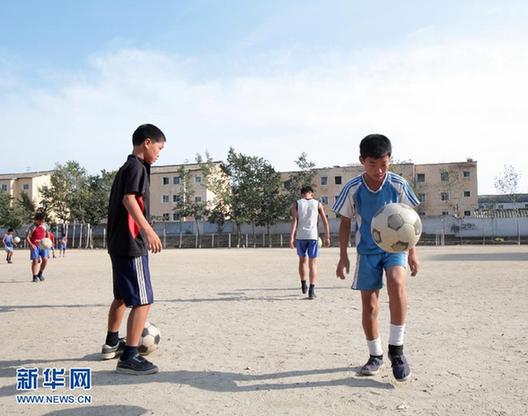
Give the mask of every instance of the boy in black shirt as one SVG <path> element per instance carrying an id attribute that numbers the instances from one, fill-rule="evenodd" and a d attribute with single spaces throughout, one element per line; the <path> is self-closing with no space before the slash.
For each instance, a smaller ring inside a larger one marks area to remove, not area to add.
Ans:
<path id="1" fill-rule="evenodd" d="M 150 224 L 150 165 L 155 162 L 164 146 L 166 139 L 162 131 L 154 125 L 145 124 L 138 127 L 133 134 L 133 152 L 117 173 L 113 183 L 110 196 L 107 229 L 108 233 L 108 250 L 112 262 L 114 299 L 109 309 L 107 338 L 102 348 L 102 359 L 119 358 L 116 369 L 117 373 L 136 374 L 152 374 L 158 372 L 158 367 L 139 355 L 138 348 L 141 336 L 153 299 L 148 260 L 148 249 L 153 253 L 161 252 L 162 246 L 161 241 Z M 117 335 L 127 306 L 132 308 L 128 317 L 126 342 Z"/>

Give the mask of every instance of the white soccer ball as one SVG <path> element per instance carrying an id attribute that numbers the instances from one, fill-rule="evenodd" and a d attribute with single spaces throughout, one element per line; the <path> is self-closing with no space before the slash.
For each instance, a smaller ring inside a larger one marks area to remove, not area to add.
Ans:
<path id="1" fill-rule="evenodd" d="M 51 239 L 47 238 L 43 238 L 40 242 L 40 248 L 45 249 L 49 249 L 51 248 L 53 244 Z"/>
<path id="2" fill-rule="evenodd" d="M 390 203 L 381 208 L 374 216 L 371 223 L 371 232 L 374 242 L 384 251 L 393 253 L 404 252 L 415 246 L 419 240 L 422 232 L 422 224 L 418 215 L 414 209 L 407 205 L 402 203 Z"/>
<path id="3" fill-rule="evenodd" d="M 20 237 L 17 236 L 13 238 L 14 243 L 16 244 L 20 243 L 21 240 Z"/>
<path id="4" fill-rule="evenodd" d="M 160 332 L 158 328 L 153 324 L 147 321 L 143 330 L 138 349 L 141 355 L 147 355 L 151 353 L 157 349 L 160 342 Z"/>

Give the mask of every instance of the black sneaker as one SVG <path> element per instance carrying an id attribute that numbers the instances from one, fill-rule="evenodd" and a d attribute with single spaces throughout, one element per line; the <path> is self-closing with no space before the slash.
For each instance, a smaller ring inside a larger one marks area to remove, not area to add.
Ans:
<path id="1" fill-rule="evenodd" d="M 132 357 L 127 360 L 123 360 L 119 359 L 117 363 L 116 372 L 121 374 L 142 375 L 154 374 L 158 372 L 159 368 L 139 354 L 135 355 L 137 356 Z"/>
<path id="2" fill-rule="evenodd" d="M 383 363 L 383 355 L 377 356 L 370 355 L 368 360 L 366 364 L 359 370 L 359 374 L 365 376 L 371 376 L 377 374 L 380 368 L 382 367 Z"/>
<path id="3" fill-rule="evenodd" d="M 392 364 L 392 368 L 393 374 L 396 380 L 402 382 L 407 380 L 412 374 L 410 366 L 407 360 L 403 354 L 391 355 L 389 352 L 388 356 Z"/>
<path id="4" fill-rule="evenodd" d="M 33 276 L 32 282 L 39 282 L 39 278 L 37 276 Z"/>
<path id="5" fill-rule="evenodd" d="M 303 294 L 306 294 L 307 292 L 307 285 L 305 280 L 302 280 L 301 283 L 301 289 Z"/>
<path id="6" fill-rule="evenodd" d="M 45 280 L 45 278 L 41 273 L 40 275 L 39 273 L 38 278 L 41 282 Z"/>
<path id="7" fill-rule="evenodd" d="M 315 293 L 315 289 L 312 285 L 312 288 L 311 286 L 308 292 L 308 298 L 311 299 L 315 299 L 317 297 Z"/>
<path id="8" fill-rule="evenodd" d="M 126 343 L 125 338 L 120 338 L 117 344 L 113 346 L 108 346 L 110 345 L 105 344 L 102 346 L 101 357 L 102 360 L 106 360 L 116 358 L 120 356 L 123 352 L 125 348 Z"/>

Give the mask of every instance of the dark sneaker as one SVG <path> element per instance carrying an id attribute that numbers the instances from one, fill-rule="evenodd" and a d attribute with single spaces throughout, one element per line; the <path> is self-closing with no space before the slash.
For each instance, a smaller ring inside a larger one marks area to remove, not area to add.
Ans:
<path id="1" fill-rule="evenodd" d="M 117 344 L 113 346 L 110 346 L 106 344 L 102 346 L 101 358 L 102 360 L 106 360 L 116 358 L 120 356 L 123 352 L 125 348 L 126 343 L 125 338 L 120 338 Z"/>
<path id="2" fill-rule="evenodd" d="M 32 282 L 39 282 L 39 278 L 37 276 L 33 276 Z"/>
<path id="3" fill-rule="evenodd" d="M 389 352 L 388 356 L 392 364 L 392 368 L 393 374 L 396 380 L 402 382 L 407 380 L 411 375 L 411 371 L 410 366 L 407 360 L 403 354 L 391 355 Z"/>
<path id="4" fill-rule="evenodd" d="M 41 281 L 44 281 L 45 279 L 46 278 L 42 275 L 38 275 L 38 279 Z"/>
<path id="5" fill-rule="evenodd" d="M 310 287 L 308 294 L 308 298 L 311 299 L 315 299 L 317 297 L 315 293 L 315 289 L 314 287 Z"/>
<path id="6" fill-rule="evenodd" d="M 365 376 L 371 376 L 377 374 L 380 368 L 382 367 L 383 363 L 383 356 L 376 356 L 370 355 L 368 360 L 366 364 L 359 370 L 359 374 Z"/>
<path id="7" fill-rule="evenodd" d="M 143 357 L 143 356 L 139 355 L 132 357 L 127 360 L 123 360 L 119 359 L 117 364 L 116 371 L 118 373 L 124 374 L 139 375 L 145 375 L 157 373 L 160 369 L 155 365 Z"/>
<path id="8" fill-rule="evenodd" d="M 305 280 L 302 280 L 301 283 L 301 289 L 303 294 L 306 294 L 307 292 L 307 285 Z"/>

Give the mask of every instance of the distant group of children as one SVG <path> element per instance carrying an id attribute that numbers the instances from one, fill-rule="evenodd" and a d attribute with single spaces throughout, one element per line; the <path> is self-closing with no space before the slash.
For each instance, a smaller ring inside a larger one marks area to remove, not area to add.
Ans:
<path id="1" fill-rule="evenodd" d="M 382 135 L 375 134 L 365 137 L 360 144 L 360 160 L 365 172 L 349 181 L 336 199 L 333 209 L 340 218 L 339 241 L 340 254 L 336 272 L 337 278 L 344 279 L 350 271 L 350 263 L 347 252 L 352 222 L 355 218 L 355 234 L 357 258 L 352 287 L 361 292 L 362 322 L 370 357 L 358 373 L 365 376 L 375 375 L 383 364 L 383 352 L 378 321 L 380 305 L 379 292 L 383 285 L 383 275 L 385 272 L 390 306 L 390 330 L 388 344 L 388 354 L 395 380 L 406 381 L 411 375 L 410 366 L 403 352 L 403 344 L 407 310 L 405 283 L 408 264 L 413 276 L 418 272 L 419 263 L 415 248 L 406 253 L 387 253 L 375 244 L 370 233 L 370 223 L 376 212 L 387 203 L 402 202 L 415 207 L 419 202 L 411 187 L 402 177 L 388 171 L 392 150 L 390 140 Z M 101 355 L 102 359 L 118 358 L 116 372 L 139 375 L 158 373 L 158 367 L 139 354 L 138 348 L 141 336 L 153 299 L 147 251 L 156 253 L 162 250 L 161 242 L 150 224 L 150 167 L 157 159 L 167 140 L 160 129 L 150 124 L 138 126 L 132 137 L 133 151 L 116 175 L 110 195 L 108 225 L 108 249 L 112 263 L 114 300 L 109 308 L 107 334 Z M 320 245 L 330 246 L 329 225 L 321 203 L 314 199 L 314 191 L 309 185 L 301 189 L 301 198 L 293 204 L 290 246 L 297 249 L 302 294 L 308 293 L 309 300 L 316 297 L 317 260 Z M 131 309 L 127 323 L 127 338 L 119 338 L 119 329 L 127 307 Z M 322 219 L 324 230 L 324 242 L 318 238 L 318 216 Z"/>
<path id="2" fill-rule="evenodd" d="M 34 217 L 34 222 L 27 231 L 25 240 L 30 251 L 31 268 L 32 276 L 32 282 L 41 282 L 45 280 L 44 271 L 46 268 L 50 252 L 53 258 L 57 257 L 55 253 L 55 248 L 57 248 L 59 257 L 65 257 L 67 246 L 67 237 L 65 233 L 62 233 L 57 245 L 55 235 L 45 222 L 45 217 L 43 213 L 37 212 Z M 10 265 L 13 261 L 14 248 L 22 241 L 19 237 L 15 235 L 15 230 L 12 228 L 8 228 L 2 240 L 6 254 L 6 262 Z M 52 243 L 49 249 L 41 245 L 41 241 L 45 238 L 49 238 Z"/>

